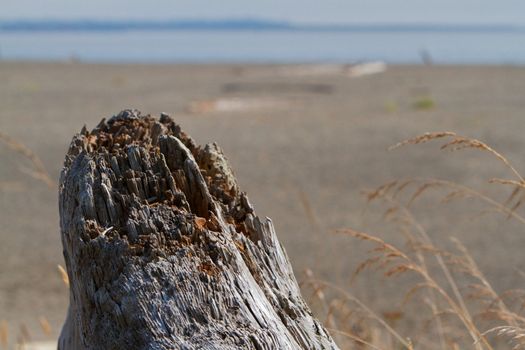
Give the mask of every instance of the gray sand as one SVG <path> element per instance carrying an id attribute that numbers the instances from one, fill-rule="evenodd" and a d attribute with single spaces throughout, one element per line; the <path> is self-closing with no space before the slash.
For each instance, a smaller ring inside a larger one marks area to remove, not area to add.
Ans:
<path id="1" fill-rule="evenodd" d="M 31 148 L 41 159 L 53 178 L 57 180 L 65 152 L 72 135 L 85 124 L 92 129 L 102 117 L 108 117 L 124 108 L 136 108 L 152 114 L 168 111 L 199 144 L 215 141 L 225 150 L 242 187 L 249 195 L 259 214 L 271 217 L 298 275 L 309 267 L 321 277 L 346 286 L 366 246 L 332 233 L 335 228 L 350 227 L 377 232 L 395 241 L 394 230 L 380 222 L 381 210 L 364 211 L 365 204 L 359 190 L 376 186 L 397 177 L 431 176 L 449 179 L 475 186 L 492 177 L 511 177 L 510 173 L 489 156 L 471 151 L 459 154 L 441 153 L 437 144 L 386 151 L 389 145 L 427 131 L 450 130 L 484 140 L 503 153 L 520 169 L 525 171 L 523 130 L 525 125 L 525 67 L 433 67 L 395 66 L 380 74 L 353 78 L 341 74 L 302 76 L 286 76 L 279 66 L 102 65 L 27 63 L 0 63 L 0 130 Z M 44 338 L 37 321 L 40 316 L 47 317 L 57 335 L 68 303 L 67 291 L 57 271 L 57 265 L 63 262 L 58 225 L 57 192 L 27 175 L 28 162 L 0 144 L 0 318 L 8 321 L 13 334 L 17 334 L 19 325 L 25 324 L 34 338 Z M 525 239 L 521 227 L 496 216 L 455 222 L 432 201 L 423 201 L 416 210 L 426 213 L 420 217 L 434 239 L 446 244 L 448 236 L 458 236 L 469 248 L 493 283 L 501 290 L 523 284 L 513 267 L 525 269 L 522 250 Z M 351 290 L 381 309 L 377 291 L 364 282 Z M 412 104 L 429 96 L 435 105 L 431 110 L 417 110 Z M 470 201 L 447 211 L 465 210 L 470 216 L 476 213 Z M 218 98 L 224 99 L 220 104 L 208 102 Z M 315 218 L 308 214 L 308 206 L 315 212 Z"/>

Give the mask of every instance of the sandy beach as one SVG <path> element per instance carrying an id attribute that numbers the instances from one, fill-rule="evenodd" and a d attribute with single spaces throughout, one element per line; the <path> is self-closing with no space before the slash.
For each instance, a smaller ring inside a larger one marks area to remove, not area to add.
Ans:
<path id="1" fill-rule="evenodd" d="M 394 228 L 381 221 L 382 210 L 373 207 L 368 209 L 360 192 L 396 178 L 419 177 L 437 177 L 481 187 L 490 177 L 510 178 L 512 174 L 487 154 L 474 151 L 450 154 L 439 151 L 438 144 L 410 147 L 388 152 L 387 148 L 401 140 L 429 131 L 449 130 L 483 140 L 509 158 L 518 170 L 525 171 L 525 159 L 522 153 L 525 143 L 525 68 L 508 66 L 388 66 L 385 72 L 355 77 L 344 67 L 322 67 L 263 65 L 96 65 L 76 63 L 20 63 L 0 62 L 0 130 L 35 152 L 53 179 L 58 179 L 64 155 L 72 136 L 85 124 L 91 129 L 104 117 L 110 117 L 126 107 L 157 115 L 166 111 L 199 143 L 217 142 L 224 150 L 232 165 L 242 189 L 247 192 L 259 215 L 271 217 L 299 278 L 307 267 L 322 278 L 347 287 L 358 262 L 364 257 L 367 246 L 333 232 L 338 228 L 347 227 L 374 232 L 395 241 Z M 27 329 L 33 340 L 54 338 L 59 334 L 68 303 L 68 294 L 56 267 L 63 262 L 58 221 L 57 190 L 30 176 L 30 162 L 0 143 L 0 319 L 8 322 L 13 337 Z M 452 224 L 435 202 L 445 194 L 433 192 L 414 209 L 434 240 L 449 246 L 449 236 L 456 236 L 467 246 L 493 284 L 501 291 L 521 285 L 520 269 L 525 270 L 522 249 L 525 239 L 522 226 L 497 215 L 475 217 L 479 206 L 463 201 L 444 209 L 453 213 L 461 209 L 470 214 Z M 351 291 L 381 309 L 377 288 L 362 281 Z M 39 324 L 43 316 L 52 329 L 46 333 Z M 379 277 L 379 285 L 392 286 Z"/>

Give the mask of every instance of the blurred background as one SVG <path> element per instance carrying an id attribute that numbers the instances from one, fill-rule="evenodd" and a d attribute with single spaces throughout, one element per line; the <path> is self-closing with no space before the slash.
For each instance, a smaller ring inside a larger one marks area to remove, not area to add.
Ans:
<path id="1" fill-rule="evenodd" d="M 77 60 L 85 62 L 202 63 L 234 62 L 267 63 L 330 62 L 353 63 L 365 60 L 384 60 L 390 63 L 412 64 L 430 61 L 446 64 L 517 64 L 525 62 L 524 46 L 515 44 L 523 41 L 525 16 L 522 3 L 517 0 L 506 0 L 502 2 L 468 0 L 460 2 L 450 0 L 422 2 L 415 0 L 396 2 L 386 0 L 358 1 L 327 0 L 321 5 L 315 1 L 269 1 L 247 5 L 240 1 L 231 0 L 223 2 L 203 1 L 158 1 L 151 7 L 136 1 L 129 2 L 96 0 L 81 4 L 57 0 L 36 3 L 30 0 L 12 1 L 2 0 L 0 45 L 2 57 L 6 60 Z"/>
<path id="2" fill-rule="evenodd" d="M 63 264 L 59 227 L 56 185 L 69 142 L 85 123 L 90 130 L 104 117 L 109 117 L 128 107 L 152 114 L 168 113 L 200 144 L 217 141 L 231 162 L 242 189 L 247 192 L 259 215 L 271 217 L 299 279 L 308 268 L 322 280 L 337 284 L 371 305 L 380 314 L 397 313 L 403 300 L 385 300 L 384 291 L 397 291 L 400 284 L 373 273 L 357 282 L 351 278 L 370 247 L 334 232 L 339 228 L 349 227 L 381 235 L 386 241 L 403 242 L 394 226 L 383 221 L 384 206 L 367 205 L 360 192 L 398 178 L 433 177 L 462 183 L 492 193 L 493 188 L 483 185 L 492 177 L 510 178 L 511 174 L 489 155 L 471 151 L 451 155 L 440 152 L 438 145 L 425 145 L 387 152 L 389 146 L 427 131 L 448 130 L 481 139 L 506 155 L 519 171 L 524 169 L 523 146 L 525 99 L 525 4 L 518 0 L 449 0 L 405 1 L 375 0 L 277 1 L 249 2 L 238 0 L 126 1 L 0 0 L 0 348 L 16 342 L 51 341 L 58 336 L 68 303 L 68 292 L 56 267 Z M 461 239 L 499 293 L 523 285 L 522 227 L 504 216 L 478 214 L 485 206 L 463 200 L 444 208 L 438 203 L 445 193 L 430 193 L 411 208 L 437 244 L 450 247 L 450 235 Z M 504 201 L 511 188 L 494 192 Z M 307 289 L 303 290 L 307 299 L 313 294 Z"/>

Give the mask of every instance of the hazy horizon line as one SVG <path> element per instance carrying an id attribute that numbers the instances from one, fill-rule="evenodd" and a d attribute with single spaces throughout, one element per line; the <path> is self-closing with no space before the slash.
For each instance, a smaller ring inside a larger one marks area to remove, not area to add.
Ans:
<path id="1" fill-rule="evenodd" d="M 423 31 L 446 32 L 510 32 L 525 31 L 525 25 L 497 23 L 474 23 L 418 22 L 400 22 L 322 23 L 316 24 L 266 19 L 248 18 L 189 19 L 148 20 L 132 19 L 125 20 L 113 19 L 91 19 L 87 18 L 70 20 L 64 19 L 28 19 L 0 20 L 0 31 L 9 32 L 24 31 L 28 32 L 73 31 L 117 31 L 150 30 L 154 31 L 225 30 L 246 31 L 250 30 L 263 31 L 373 31 L 379 32 L 384 31 Z"/>

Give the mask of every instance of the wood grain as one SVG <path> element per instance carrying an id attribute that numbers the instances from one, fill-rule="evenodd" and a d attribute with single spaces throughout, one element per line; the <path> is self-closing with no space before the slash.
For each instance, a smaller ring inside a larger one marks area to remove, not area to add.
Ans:
<path id="1" fill-rule="evenodd" d="M 59 340 L 60 349 L 338 349 L 326 330 L 313 316 L 301 295 L 286 253 L 278 240 L 271 219 L 257 216 L 245 193 L 241 191 L 224 154 L 215 143 L 200 147 L 164 113 L 159 120 L 134 110 L 125 110 L 89 131 L 84 129 L 74 137 L 66 157 L 59 185 L 61 234 L 70 286 L 70 304 L 67 318 Z"/>

